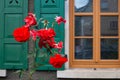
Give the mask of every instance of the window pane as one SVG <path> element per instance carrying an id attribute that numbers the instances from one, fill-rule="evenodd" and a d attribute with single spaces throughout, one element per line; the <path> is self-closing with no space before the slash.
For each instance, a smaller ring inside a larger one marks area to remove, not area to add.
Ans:
<path id="1" fill-rule="evenodd" d="M 92 12 L 93 10 L 93 0 L 75 0 L 75 12 Z"/>
<path id="2" fill-rule="evenodd" d="M 118 0 L 100 0 L 101 2 L 101 12 L 118 12 Z"/>
<path id="3" fill-rule="evenodd" d="M 101 19 L 101 35 L 104 36 L 118 36 L 118 17 L 116 16 L 107 16 L 109 17 L 105 16 L 102 16 Z"/>
<path id="4" fill-rule="evenodd" d="M 82 17 L 75 17 L 75 36 L 92 36 L 93 32 L 93 20 L 92 16 L 86 16 L 88 17 L 84 16 Z"/>
<path id="5" fill-rule="evenodd" d="M 101 59 L 118 59 L 118 39 L 101 39 Z"/>
<path id="6" fill-rule="evenodd" d="M 93 43 L 92 39 L 75 39 L 75 59 L 92 59 L 93 57 Z"/>

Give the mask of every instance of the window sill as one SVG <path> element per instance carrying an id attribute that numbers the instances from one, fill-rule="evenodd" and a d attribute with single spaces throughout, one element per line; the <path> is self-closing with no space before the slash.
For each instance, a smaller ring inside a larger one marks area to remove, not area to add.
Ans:
<path id="1" fill-rule="evenodd" d="M 98 69 L 100 68 L 96 69 L 97 70 L 90 68 L 92 69 L 70 69 L 62 71 L 57 71 L 57 78 L 100 78 L 98 79 L 102 78 L 100 79 L 105 78 L 103 79 L 107 78 L 105 79 L 110 78 L 108 79 L 113 78 L 111 79 L 116 78 L 114 79 L 120 78 L 120 69 L 116 68 L 118 69 L 111 69 L 113 68 L 109 69 Z"/>

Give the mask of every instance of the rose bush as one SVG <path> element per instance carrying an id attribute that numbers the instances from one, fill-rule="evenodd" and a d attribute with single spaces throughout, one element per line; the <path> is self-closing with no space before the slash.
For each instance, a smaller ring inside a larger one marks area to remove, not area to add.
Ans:
<path id="1" fill-rule="evenodd" d="M 39 19 L 44 25 L 43 28 L 39 29 L 33 28 L 39 25 L 39 20 L 37 23 L 37 20 L 34 14 L 32 13 L 28 13 L 28 16 L 24 19 L 25 25 L 24 25 L 21 27 L 15 29 L 13 33 L 13 35 L 16 41 L 20 42 L 24 42 L 28 41 L 31 36 L 33 40 L 36 41 L 36 39 L 39 39 L 39 41 L 38 45 L 41 50 L 43 47 L 47 49 L 46 50 L 50 53 L 47 55 L 50 55 L 49 61 L 49 65 L 50 63 L 53 67 L 57 68 L 61 68 L 63 64 L 67 61 L 67 58 L 60 54 L 63 47 L 63 42 L 61 41 L 57 43 L 54 38 L 55 38 L 56 34 L 56 33 L 53 27 L 54 26 L 54 22 L 52 25 L 52 27 L 49 27 L 48 24 L 49 22 L 47 20 Z M 66 20 L 60 16 L 58 16 L 55 18 L 55 22 L 59 25 L 63 22 L 64 24 L 66 21 Z M 54 53 L 52 50 L 53 49 L 58 49 L 58 52 L 55 51 Z M 32 74 L 29 75 L 31 75 L 30 80 L 32 80 Z M 35 53 L 36 55 L 36 52 Z"/>

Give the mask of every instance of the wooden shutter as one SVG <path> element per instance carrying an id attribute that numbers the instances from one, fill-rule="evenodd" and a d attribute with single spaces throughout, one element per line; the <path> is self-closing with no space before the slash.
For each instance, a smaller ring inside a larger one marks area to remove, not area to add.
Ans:
<path id="1" fill-rule="evenodd" d="M 49 20 L 50 24 L 49 25 L 50 27 L 51 23 L 52 22 L 54 21 L 56 16 L 60 16 L 64 17 L 64 0 L 35 0 L 35 13 L 37 17 L 37 19 L 42 18 Z M 56 32 L 57 32 L 55 39 L 57 41 L 64 41 L 64 24 L 59 25 L 58 27 L 57 23 L 54 27 Z M 43 66 L 39 67 L 39 70 L 57 70 L 54 68 L 50 65 L 49 65 L 48 61 L 50 59 L 48 59 L 46 60 L 45 60 L 43 64 L 45 64 Z M 37 58 L 36 57 L 36 61 L 38 62 L 41 60 Z M 64 55 L 64 48 L 62 52 Z M 41 29 L 42 26 L 43 25 L 39 26 Z M 63 69 L 64 69 L 64 67 L 60 68 Z M 40 51 L 39 52 L 40 54 Z"/>
<path id="2" fill-rule="evenodd" d="M 15 41 L 12 34 L 13 34 L 13 30 L 18 27 L 20 27 L 24 24 L 23 21 L 23 20 L 27 14 L 28 8 L 28 0 L 0 0 L 0 68 L 3 69 L 16 69 L 27 68 L 27 43 L 19 43 Z"/>

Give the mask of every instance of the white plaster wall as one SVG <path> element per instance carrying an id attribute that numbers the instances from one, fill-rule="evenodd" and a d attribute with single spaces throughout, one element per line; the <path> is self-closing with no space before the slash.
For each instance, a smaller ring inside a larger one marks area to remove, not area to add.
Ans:
<path id="1" fill-rule="evenodd" d="M 65 17 L 66 21 L 65 26 L 65 54 L 67 54 L 68 60 L 69 60 L 69 0 L 65 0 Z M 69 69 L 69 63 L 70 62 L 68 61 L 65 66 L 66 69 Z"/>
<path id="2" fill-rule="evenodd" d="M 0 70 L 0 77 L 6 77 L 6 70 Z"/>

